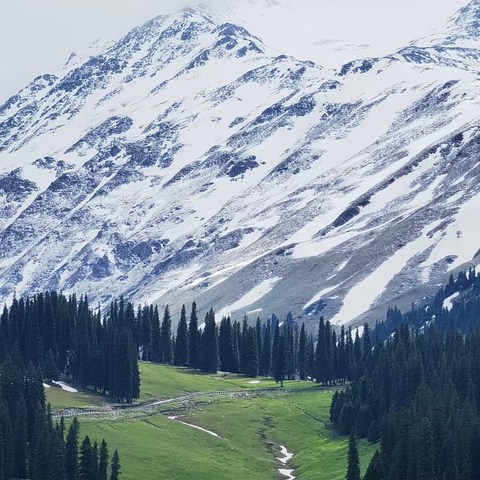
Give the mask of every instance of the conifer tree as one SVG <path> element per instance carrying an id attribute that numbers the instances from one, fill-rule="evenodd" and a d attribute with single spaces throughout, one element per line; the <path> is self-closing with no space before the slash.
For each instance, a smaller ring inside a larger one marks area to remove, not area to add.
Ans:
<path id="1" fill-rule="evenodd" d="M 327 329 L 325 325 L 323 317 L 321 317 L 319 323 L 318 336 L 315 354 L 315 377 L 317 383 L 321 383 L 325 385 L 329 381 L 328 371 L 329 361 L 328 357 L 327 342 Z"/>
<path id="2" fill-rule="evenodd" d="M 262 350 L 260 364 L 260 374 L 264 376 L 268 376 L 271 372 L 272 351 L 271 324 L 269 319 L 268 321 L 265 330 L 264 338 L 262 344 Z"/>
<path id="3" fill-rule="evenodd" d="M 197 303 L 193 302 L 192 307 L 189 325 L 189 330 L 188 334 L 189 342 L 189 358 L 188 363 L 190 367 L 197 368 L 198 366 L 199 337 L 198 328 L 198 321 L 196 304 Z"/>
<path id="4" fill-rule="evenodd" d="M 307 378 L 313 379 L 315 376 L 315 346 L 314 342 L 313 335 L 310 335 L 309 338 L 308 342 L 307 359 L 307 366 L 308 364 L 307 373 Z"/>
<path id="5" fill-rule="evenodd" d="M 90 480 L 95 479 L 95 467 L 94 463 L 93 450 L 90 439 L 87 435 L 82 443 L 80 448 L 80 452 L 78 472 L 78 480 Z"/>
<path id="6" fill-rule="evenodd" d="M 258 352 L 257 336 L 256 331 L 253 327 L 249 327 L 247 334 L 247 366 L 246 375 L 253 378 L 257 377 L 259 365 Z"/>
<path id="7" fill-rule="evenodd" d="M 248 319 L 246 314 L 243 319 L 242 326 L 240 341 L 240 373 L 246 374 L 248 366 Z"/>
<path id="8" fill-rule="evenodd" d="M 119 455 L 117 450 L 115 450 L 115 451 L 112 458 L 111 467 L 111 471 L 110 480 L 119 480 L 121 470 L 121 466 L 119 458 Z"/>
<path id="9" fill-rule="evenodd" d="M 218 372 L 218 364 L 219 360 L 218 349 L 217 331 L 213 309 L 211 309 L 207 314 L 205 320 L 205 326 L 202 341 L 202 369 L 207 372 L 214 373 Z"/>
<path id="10" fill-rule="evenodd" d="M 27 409 L 24 397 L 23 395 L 19 395 L 17 402 L 16 408 L 14 432 L 15 437 L 14 440 L 14 454 L 15 474 L 16 478 L 27 478 L 27 469 L 28 455 L 27 446 L 28 448 L 27 439 Z"/>
<path id="11" fill-rule="evenodd" d="M 430 421 L 426 418 L 423 418 L 419 427 L 418 428 L 418 441 L 415 443 L 418 448 L 415 453 L 417 458 L 416 473 L 416 480 L 431 480 L 435 479 L 434 468 L 435 461 L 434 456 L 434 450 L 432 432 Z"/>
<path id="12" fill-rule="evenodd" d="M 230 317 L 226 318 L 224 317 L 221 321 L 219 331 L 218 345 L 219 353 L 220 369 L 225 372 L 234 372 L 235 370 L 234 348 L 233 341 L 233 329 L 231 323 Z"/>
<path id="13" fill-rule="evenodd" d="M 359 455 L 356 442 L 355 436 L 352 431 L 349 438 L 348 453 L 348 466 L 347 471 L 346 480 L 360 480 L 360 468 Z"/>
<path id="14" fill-rule="evenodd" d="M 77 417 L 74 417 L 73 421 L 69 428 L 66 441 L 66 462 L 67 480 L 77 480 L 78 474 L 78 451 L 79 429 L 79 423 Z"/>
<path id="15" fill-rule="evenodd" d="M 188 347 L 188 329 L 185 304 L 182 307 L 180 321 L 178 325 L 176 338 L 175 345 L 175 364 L 179 366 L 186 366 L 188 363 L 188 358 L 189 354 Z"/>
<path id="16" fill-rule="evenodd" d="M 307 339 L 305 329 L 305 324 L 303 323 L 300 331 L 298 349 L 297 359 L 298 363 L 298 372 L 300 380 L 305 380 L 307 376 L 307 364 L 308 360 L 307 355 Z"/>
<path id="17" fill-rule="evenodd" d="M 160 320 L 159 313 L 157 305 L 153 310 L 152 321 L 151 320 L 152 330 L 152 360 L 154 361 L 161 362 L 163 358 L 162 342 L 161 333 Z"/>
<path id="18" fill-rule="evenodd" d="M 285 339 L 285 335 L 281 334 L 280 328 L 276 327 L 275 331 L 272 349 L 272 371 L 274 379 L 277 383 L 280 383 L 283 389 L 284 384 L 286 369 L 286 362 Z"/>
<path id="19" fill-rule="evenodd" d="M 161 328 L 161 334 L 162 356 L 162 363 L 173 364 L 173 359 L 172 336 L 172 325 L 170 313 L 168 304 L 165 308 L 164 315 Z"/>
<path id="20" fill-rule="evenodd" d="M 92 459 L 93 475 L 92 477 L 94 480 L 98 480 L 99 468 L 99 454 L 98 443 L 95 441 L 92 448 Z"/>
<path id="21" fill-rule="evenodd" d="M 383 465 L 382 457 L 378 449 L 374 455 L 368 467 L 363 480 L 386 480 L 385 470 Z M 434 480 L 433 476 L 431 480 Z"/>
<path id="22" fill-rule="evenodd" d="M 108 480 L 108 462 L 109 460 L 107 443 L 104 438 L 101 443 L 99 455 L 98 474 L 98 480 Z"/>
<path id="23" fill-rule="evenodd" d="M 238 322 L 234 322 L 232 326 L 233 346 L 233 358 L 232 371 L 236 373 L 240 372 L 240 326 Z"/>

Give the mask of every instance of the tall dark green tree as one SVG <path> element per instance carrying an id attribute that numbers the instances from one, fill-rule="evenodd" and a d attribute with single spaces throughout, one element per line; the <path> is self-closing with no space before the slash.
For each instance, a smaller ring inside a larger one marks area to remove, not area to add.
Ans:
<path id="1" fill-rule="evenodd" d="M 305 325 L 303 322 L 301 328 L 299 337 L 298 354 L 298 359 L 297 357 L 298 365 L 298 373 L 300 380 L 305 380 L 307 377 L 308 358 L 307 351 L 307 338 L 305 329 Z"/>
<path id="2" fill-rule="evenodd" d="M 202 338 L 201 354 L 202 362 L 202 369 L 207 372 L 216 373 L 218 370 L 219 357 L 218 352 L 217 327 L 215 321 L 215 315 L 212 308 L 207 314 L 205 318 L 205 323 L 204 332 Z"/>
<path id="3" fill-rule="evenodd" d="M 189 350 L 188 347 L 188 329 L 186 311 L 185 305 L 182 306 L 180 321 L 178 325 L 176 338 L 175 345 L 175 364 L 179 366 L 186 366 L 188 363 Z"/>
<path id="4" fill-rule="evenodd" d="M 93 448 L 90 440 L 88 436 L 86 436 L 82 443 L 80 448 L 80 452 L 78 474 L 78 480 L 90 480 L 95 479 L 95 466 L 93 452 Z"/>
<path id="5" fill-rule="evenodd" d="M 247 338 L 247 356 L 246 375 L 253 378 L 257 377 L 258 373 L 259 365 L 258 349 L 256 329 L 250 326 L 248 329 Z"/>
<path id="6" fill-rule="evenodd" d="M 271 372 L 272 352 L 272 348 L 271 325 L 270 320 L 268 320 L 265 328 L 265 332 L 262 344 L 262 349 L 260 363 L 260 374 L 264 376 L 268 376 Z"/>
<path id="7" fill-rule="evenodd" d="M 66 464 L 67 480 L 77 480 L 78 474 L 78 457 L 79 427 L 79 423 L 77 417 L 75 417 L 72 422 L 69 428 L 66 440 Z"/>
<path id="8" fill-rule="evenodd" d="M 162 356 L 162 363 L 173 364 L 173 359 L 172 336 L 172 323 L 168 304 L 165 308 L 164 315 L 161 327 L 161 334 Z"/>
<path id="9" fill-rule="evenodd" d="M 223 317 L 221 321 L 219 331 L 218 345 L 220 365 L 220 369 L 225 372 L 235 372 L 236 368 L 234 355 L 233 330 L 231 322 L 230 317 L 224 318 Z"/>
<path id="10" fill-rule="evenodd" d="M 20 395 L 17 401 L 14 423 L 14 450 L 15 478 L 27 478 L 28 455 L 28 451 L 27 409 L 24 396 Z"/>
<path id="11" fill-rule="evenodd" d="M 189 366 L 194 368 L 198 367 L 199 338 L 197 309 L 195 301 L 193 302 L 192 307 L 189 325 L 188 337 L 189 339 L 189 357 L 188 362 Z"/>
<path id="12" fill-rule="evenodd" d="M 278 326 L 275 330 L 273 343 L 272 350 L 272 371 L 274 379 L 276 382 L 281 384 L 281 387 L 283 387 L 286 373 L 286 356 L 285 339 L 285 335 L 281 334 L 281 330 Z"/>
<path id="13" fill-rule="evenodd" d="M 360 480 L 360 466 L 359 455 L 357 447 L 355 436 L 352 431 L 349 438 L 348 453 L 348 465 L 346 477 L 345 476 L 346 480 Z"/>
<path id="14" fill-rule="evenodd" d="M 108 461 L 109 463 L 108 447 L 104 438 L 101 443 L 99 454 L 98 473 L 98 480 L 108 480 Z"/>
<path id="15" fill-rule="evenodd" d="M 119 480 L 119 479 L 121 472 L 121 466 L 118 452 L 116 449 L 115 451 L 112 458 L 111 467 L 111 471 L 110 480 Z"/>

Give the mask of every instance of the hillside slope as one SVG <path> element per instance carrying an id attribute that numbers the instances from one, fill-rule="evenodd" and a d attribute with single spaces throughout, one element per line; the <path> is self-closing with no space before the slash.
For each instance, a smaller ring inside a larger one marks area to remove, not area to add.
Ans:
<path id="1" fill-rule="evenodd" d="M 0 108 L 0 300 L 46 288 L 89 293 L 90 300 L 104 302 L 121 293 L 136 301 L 169 302 L 175 311 L 181 303 L 196 300 L 203 309 L 212 305 L 223 314 L 237 312 L 293 313 L 308 319 L 321 312 L 335 323 L 359 322 L 368 311 L 383 315 L 384 304 L 405 304 L 434 292 L 449 270 L 472 261 L 480 247 L 473 219 L 480 206 L 478 174 L 480 43 L 477 36 L 480 2 L 475 0 L 435 34 L 385 57 L 354 60 L 336 71 L 280 54 L 239 25 L 219 24 L 203 12 L 190 9 L 156 19 L 129 32 L 123 39 L 89 59 L 73 58 L 61 72 L 39 77 Z"/>

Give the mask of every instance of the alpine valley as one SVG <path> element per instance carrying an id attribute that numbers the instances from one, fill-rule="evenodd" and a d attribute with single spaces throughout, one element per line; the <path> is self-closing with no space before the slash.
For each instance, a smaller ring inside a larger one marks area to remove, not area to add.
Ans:
<path id="1" fill-rule="evenodd" d="M 480 0 L 474 0 L 431 35 L 380 58 L 354 58 L 337 70 L 284 55 L 238 23 L 224 23 L 200 8 L 155 18 L 90 56 L 73 55 L 61 71 L 40 76 L 0 107 L 0 302 L 48 289 L 88 294 L 91 303 L 105 304 L 120 295 L 137 302 L 169 304 L 176 313 L 182 304 L 196 301 L 202 311 L 214 306 L 218 314 L 285 315 L 290 311 L 313 329 L 320 313 L 334 324 L 354 324 L 384 317 L 388 305 L 407 307 L 413 302 L 427 302 L 454 270 L 466 270 L 480 259 L 478 219 L 480 203 Z"/>

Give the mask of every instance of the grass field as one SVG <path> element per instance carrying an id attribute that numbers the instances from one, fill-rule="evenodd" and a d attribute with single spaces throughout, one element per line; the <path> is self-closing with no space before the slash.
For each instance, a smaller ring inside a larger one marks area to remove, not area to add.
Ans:
<path id="1" fill-rule="evenodd" d="M 85 391 L 80 391 L 77 393 L 66 392 L 59 387 L 52 387 L 45 389 L 46 397 L 47 402 L 51 404 L 53 412 L 64 408 L 70 408 L 74 407 L 81 408 L 92 408 L 101 406 L 110 403 L 108 398 L 97 394 Z"/>
<path id="2" fill-rule="evenodd" d="M 141 384 L 141 402 L 156 399 L 172 398 L 190 393 L 265 388 L 279 388 L 279 385 L 270 378 L 259 377 L 253 381 L 241 375 L 231 374 L 225 376 L 221 373 L 215 374 L 207 374 L 191 369 L 154 364 L 146 362 L 140 362 Z M 80 391 L 74 394 L 62 390 L 56 387 L 52 387 L 46 390 L 47 401 L 50 402 L 54 411 L 63 408 L 77 408 L 97 407 L 110 402 L 108 398 L 88 391 Z M 303 382 L 286 382 L 285 388 L 311 388 L 310 384 Z"/>
<path id="3" fill-rule="evenodd" d="M 309 383 L 287 382 L 285 395 L 273 392 L 263 396 L 212 398 L 193 403 L 165 406 L 163 412 L 139 414 L 137 419 L 104 420 L 81 418 L 81 433 L 99 441 L 106 437 L 111 451 L 118 447 L 121 457 L 123 480 L 157 480 L 163 478 L 185 480 L 216 480 L 277 479 L 281 477 L 276 469 L 280 467 L 275 460 L 279 445 L 285 445 L 294 455 L 289 468 L 295 468 L 295 474 L 298 479 L 339 480 L 345 477 L 347 438 L 334 435 L 329 424 L 329 410 L 332 392 L 320 389 Z M 228 377 L 204 375 L 183 369 L 147 364 L 141 364 L 143 390 L 142 399 L 174 397 L 188 392 L 230 390 L 275 386 L 270 379 L 260 379 L 261 384 L 248 384 L 249 380 L 239 376 Z M 96 402 L 98 398 L 65 392 L 48 391 L 50 401 L 54 392 L 57 408 L 61 407 L 62 397 L 77 395 L 76 402 Z M 364 471 L 376 447 L 360 441 L 361 464 Z M 166 418 L 166 413 L 179 416 L 182 421 L 203 427 L 218 434 L 219 438 Z"/>
<path id="4" fill-rule="evenodd" d="M 233 390 L 252 389 L 281 388 L 272 378 L 259 377 L 253 380 L 242 375 L 232 374 L 225 375 L 221 373 L 215 374 L 208 374 L 186 368 L 166 366 L 143 362 L 140 364 L 141 380 L 141 401 L 145 401 L 153 398 L 170 398 L 188 393 Z M 285 388 L 290 389 L 298 389 L 311 388 L 311 384 L 306 382 L 285 382 Z"/>

